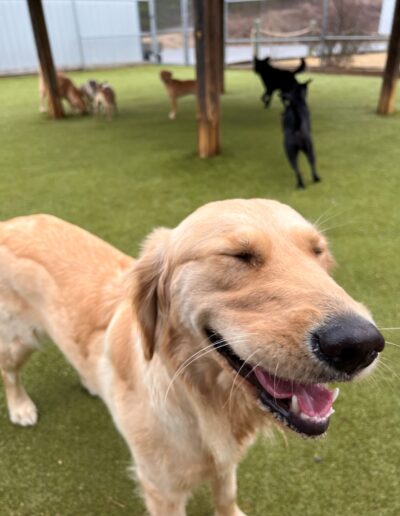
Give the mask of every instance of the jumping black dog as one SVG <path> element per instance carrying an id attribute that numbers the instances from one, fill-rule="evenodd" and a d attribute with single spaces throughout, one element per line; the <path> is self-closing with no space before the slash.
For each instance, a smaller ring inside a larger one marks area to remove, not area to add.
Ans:
<path id="1" fill-rule="evenodd" d="M 295 71 L 284 70 L 271 66 L 269 63 L 270 57 L 260 60 L 255 57 L 253 67 L 255 73 L 259 75 L 266 89 L 265 93 L 262 95 L 261 99 L 267 109 L 270 104 L 273 92 L 279 89 L 283 94 L 291 91 L 296 84 L 298 84 L 295 75 L 305 70 L 306 66 L 305 60 L 301 58 L 301 63 Z"/>
<path id="2" fill-rule="evenodd" d="M 296 83 L 291 91 L 280 94 L 285 107 L 282 117 L 284 136 L 284 146 L 287 157 L 296 175 L 298 188 L 305 188 L 301 173 L 298 166 L 298 155 L 300 151 L 304 152 L 311 167 L 312 177 L 314 182 L 318 182 L 321 180 L 316 170 L 315 158 L 311 134 L 311 126 L 309 109 L 306 102 L 307 90 L 310 80 L 305 83 Z"/>

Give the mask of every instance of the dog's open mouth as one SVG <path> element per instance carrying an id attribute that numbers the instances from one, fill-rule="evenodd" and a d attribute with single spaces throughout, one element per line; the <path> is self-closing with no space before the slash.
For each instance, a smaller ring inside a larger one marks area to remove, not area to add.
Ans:
<path id="1" fill-rule="evenodd" d="M 330 390 L 322 384 L 316 383 L 305 384 L 280 378 L 270 373 L 258 366 L 254 367 L 243 360 L 236 354 L 222 336 L 210 328 L 206 328 L 205 331 L 209 340 L 215 348 L 226 360 L 233 369 L 244 378 L 256 389 L 258 399 L 262 407 L 270 412 L 279 420 L 297 432 L 309 436 L 317 436 L 323 434 L 329 426 L 329 419 L 334 411 L 332 406 L 339 393 L 339 389 Z"/>

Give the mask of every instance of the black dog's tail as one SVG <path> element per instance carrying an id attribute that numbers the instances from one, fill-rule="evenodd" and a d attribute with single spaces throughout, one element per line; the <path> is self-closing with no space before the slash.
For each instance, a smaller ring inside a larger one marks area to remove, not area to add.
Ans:
<path id="1" fill-rule="evenodd" d="M 293 73 L 296 74 L 302 72 L 306 69 L 306 62 L 304 58 L 301 58 L 301 62 L 297 69 L 295 69 Z"/>

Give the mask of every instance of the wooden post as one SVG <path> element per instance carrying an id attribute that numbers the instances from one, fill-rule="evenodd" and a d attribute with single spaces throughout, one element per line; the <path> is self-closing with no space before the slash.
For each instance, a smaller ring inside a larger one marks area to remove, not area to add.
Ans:
<path id="1" fill-rule="evenodd" d="M 225 16 L 226 12 L 225 5 L 225 0 L 219 0 L 219 25 L 220 23 L 219 31 L 219 35 L 220 41 L 219 45 L 220 53 L 219 74 L 220 76 L 220 92 L 221 94 L 225 93 L 225 42 L 226 35 L 225 32 Z"/>
<path id="2" fill-rule="evenodd" d="M 53 118 L 58 119 L 63 117 L 64 113 L 58 90 L 57 79 L 52 57 L 42 4 L 41 0 L 28 0 L 28 4 L 35 41 L 41 69 L 44 81 L 48 90 L 49 106 L 50 113 Z"/>
<path id="3" fill-rule="evenodd" d="M 196 55 L 198 122 L 198 150 L 200 157 L 204 158 L 219 155 L 220 145 L 220 135 L 219 130 L 220 108 L 219 98 L 220 86 L 220 51 L 219 46 L 221 41 L 220 35 L 220 2 L 213 0 L 194 0 L 195 22 Z"/>
<path id="4" fill-rule="evenodd" d="M 396 0 L 393 18 L 392 28 L 390 38 L 387 58 L 383 81 L 377 110 L 378 114 L 386 115 L 395 112 L 396 88 L 399 73 L 400 61 L 400 0 Z"/>

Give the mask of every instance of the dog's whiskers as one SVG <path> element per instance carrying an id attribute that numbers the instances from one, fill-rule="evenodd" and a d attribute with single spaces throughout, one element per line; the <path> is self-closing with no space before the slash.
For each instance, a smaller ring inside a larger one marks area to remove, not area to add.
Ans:
<path id="1" fill-rule="evenodd" d="M 385 339 L 385 343 L 395 347 L 400 348 L 400 345 L 396 343 L 386 340 Z"/>
<path id="2" fill-rule="evenodd" d="M 342 212 L 335 213 L 329 216 L 324 218 L 324 215 L 328 213 L 328 212 L 335 207 L 331 206 L 326 210 L 323 213 L 313 224 L 319 228 L 321 226 L 334 219 L 340 217 L 346 213 L 350 211 L 350 209 L 344 210 L 340 211 Z"/>
<path id="3" fill-rule="evenodd" d="M 190 356 L 177 370 L 174 374 L 167 388 L 164 400 L 166 402 L 168 395 L 173 383 L 181 373 L 195 361 L 199 359 L 218 348 L 227 346 L 228 344 L 221 340 L 214 343 L 216 344 L 211 344 Z"/>
<path id="4" fill-rule="evenodd" d="M 196 352 L 187 359 L 181 365 L 174 374 L 167 388 L 164 400 L 166 402 L 168 395 L 173 383 L 177 378 L 177 377 L 183 373 L 185 369 L 194 363 L 194 362 L 208 354 L 216 349 L 219 349 L 230 345 L 222 339 L 210 344 Z M 230 339 L 230 343 L 244 342 L 242 338 L 234 338 Z M 207 337 L 202 341 L 207 340 Z"/>
<path id="5" fill-rule="evenodd" d="M 359 225 L 359 226 L 363 224 L 369 224 L 369 221 L 361 221 L 354 220 L 350 221 L 344 222 L 340 224 L 337 224 L 322 228 L 319 228 L 322 233 L 325 233 L 334 229 L 345 227 L 350 225 L 355 224 Z"/>
<path id="6" fill-rule="evenodd" d="M 240 373 L 243 368 L 248 362 L 252 356 L 253 356 L 258 352 L 260 348 L 256 348 L 246 359 L 241 366 L 238 371 L 237 371 L 233 381 L 232 384 L 228 398 L 227 402 L 224 404 L 224 408 L 229 400 L 229 415 L 231 415 L 231 403 L 234 392 L 234 389 L 235 383 L 240 375 Z"/>
<path id="7" fill-rule="evenodd" d="M 245 376 L 243 376 L 243 377 L 246 381 L 248 377 L 254 372 L 257 367 L 259 367 L 262 361 L 263 360 L 261 360 L 257 362 Z M 238 388 L 238 384 L 236 384 L 236 389 Z M 229 414 L 231 414 L 231 411 L 229 411 Z M 235 393 L 232 393 L 232 397 L 233 395 Z"/>
<path id="8" fill-rule="evenodd" d="M 388 372 L 398 380 L 400 381 L 400 376 L 394 371 L 390 365 L 382 360 L 382 356 L 378 363 L 378 369 L 379 367 L 379 366 L 384 367 Z"/>
<path id="9" fill-rule="evenodd" d="M 276 383 L 278 370 L 279 364 L 279 362 L 277 361 L 274 373 L 273 381 L 273 385 L 274 393 L 277 391 L 276 390 Z M 274 399 L 276 402 L 276 400 L 275 393 L 274 395 Z M 292 385 L 293 387 L 293 382 Z"/>

